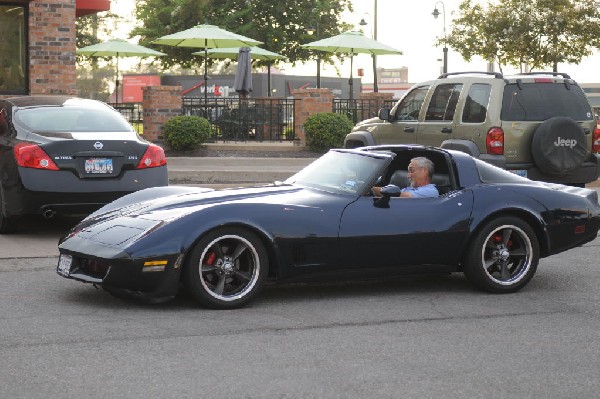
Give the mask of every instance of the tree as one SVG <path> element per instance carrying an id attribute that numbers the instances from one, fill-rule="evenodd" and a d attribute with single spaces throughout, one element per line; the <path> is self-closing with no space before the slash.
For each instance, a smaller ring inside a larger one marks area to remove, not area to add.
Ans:
<path id="1" fill-rule="evenodd" d="M 291 1 L 239 0 L 143 0 L 136 3 L 136 16 L 140 25 L 133 29 L 131 36 L 140 35 L 140 44 L 148 46 L 159 37 L 185 30 L 204 23 L 217 25 L 222 28 L 262 42 L 262 48 L 285 55 L 289 62 L 305 61 L 313 57 L 315 53 L 300 46 L 317 38 L 308 34 L 308 28 L 319 24 L 321 38 L 332 36 L 349 29 L 350 25 L 340 22 L 340 15 L 346 10 L 352 10 L 351 0 L 299 0 Z M 190 54 L 200 49 L 161 46 L 160 51 L 169 54 L 160 60 L 165 67 L 179 65 L 185 68 L 198 67 L 204 59 Z M 331 55 L 321 53 L 321 59 L 330 60 Z"/>
<path id="2" fill-rule="evenodd" d="M 471 0 L 465 0 L 460 4 L 458 17 L 453 20 L 451 33 L 444 39 L 438 40 L 439 45 L 445 43 L 460 53 L 465 60 L 469 61 L 476 55 L 488 60 L 493 60 L 498 64 L 501 72 L 503 65 L 510 65 L 521 68 L 527 64 L 528 71 L 550 67 L 556 72 L 558 63 L 579 63 L 586 56 L 591 55 L 594 49 L 600 47 L 600 11 L 593 0 L 533 0 L 526 2 L 519 0 L 501 0 L 495 3 L 489 2 L 486 7 Z"/>

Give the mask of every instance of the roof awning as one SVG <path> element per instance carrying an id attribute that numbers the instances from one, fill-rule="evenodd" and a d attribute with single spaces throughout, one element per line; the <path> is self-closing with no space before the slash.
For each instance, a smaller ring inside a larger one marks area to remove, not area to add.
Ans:
<path id="1" fill-rule="evenodd" d="M 110 0 L 76 0 L 76 17 L 84 16 L 110 10 Z"/>

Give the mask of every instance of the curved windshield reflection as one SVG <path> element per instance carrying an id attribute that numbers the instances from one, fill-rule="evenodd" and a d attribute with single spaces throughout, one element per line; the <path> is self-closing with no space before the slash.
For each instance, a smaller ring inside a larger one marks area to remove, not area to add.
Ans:
<path id="1" fill-rule="evenodd" d="M 297 184 L 336 193 L 361 195 L 370 186 L 386 164 L 387 157 L 347 152 L 330 151 L 296 174 L 292 176 L 285 181 L 286 184 Z"/>

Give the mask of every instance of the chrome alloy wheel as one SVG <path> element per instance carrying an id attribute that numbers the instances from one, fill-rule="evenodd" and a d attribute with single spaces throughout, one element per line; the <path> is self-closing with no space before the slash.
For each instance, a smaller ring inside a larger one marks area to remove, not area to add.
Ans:
<path id="1" fill-rule="evenodd" d="M 522 280 L 527 274 L 532 264 L 532 256 L 533 250 L 531 241 L 528 235 L 521 229 L 513 225 L 502 225 L 497 227 L 489 234 L 485 240 L 485 244 L 482 248 L 482 267 L 491 280 L 498 284 L 507 286 L 515 284 Z"/>
<path id="2" fill-rule="evenodd" d="M 252 291 L 259 277 L 260 267 L 260 259 L 256 248 L 246 239 L 238 235 L 224 235 L 216 238 L 207 245 L 201 255 L 199 264 L 201 284 L 209 295 L 221 301 L 233 301 L 242 298 Z"/>

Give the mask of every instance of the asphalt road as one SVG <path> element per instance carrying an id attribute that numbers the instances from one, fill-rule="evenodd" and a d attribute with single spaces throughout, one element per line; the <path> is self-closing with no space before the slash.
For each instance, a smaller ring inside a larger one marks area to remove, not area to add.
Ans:
<path id="1" fill-rule="evenodd" d="M 164 305 L 147 305 L 115 298 L 88 285 L 61 278 L 54 271 L 57 260 L 55 253 L 38 254 L 34 249 L 36 242 L 51 245 L 72 221 L 59 219 L 50 224 L 30 219 L 33 232 L 28 243 L 0 241 L 0 387 L 0 398 L 235 398 L 561 398 L 597 398 L 600 391 L 600 275 L 598 271 L 600 239 L 576 249 L 542 260 L 534 280 L 519 294 L 493 295 L 473 291 L 462 275 L 410 277 L 357 283 L 269 286 L 250 307 L 231 311 L 213 311 L 201 308 L 184 294 Z M 7 256 L 9 248 L 19 256 Z"/>

